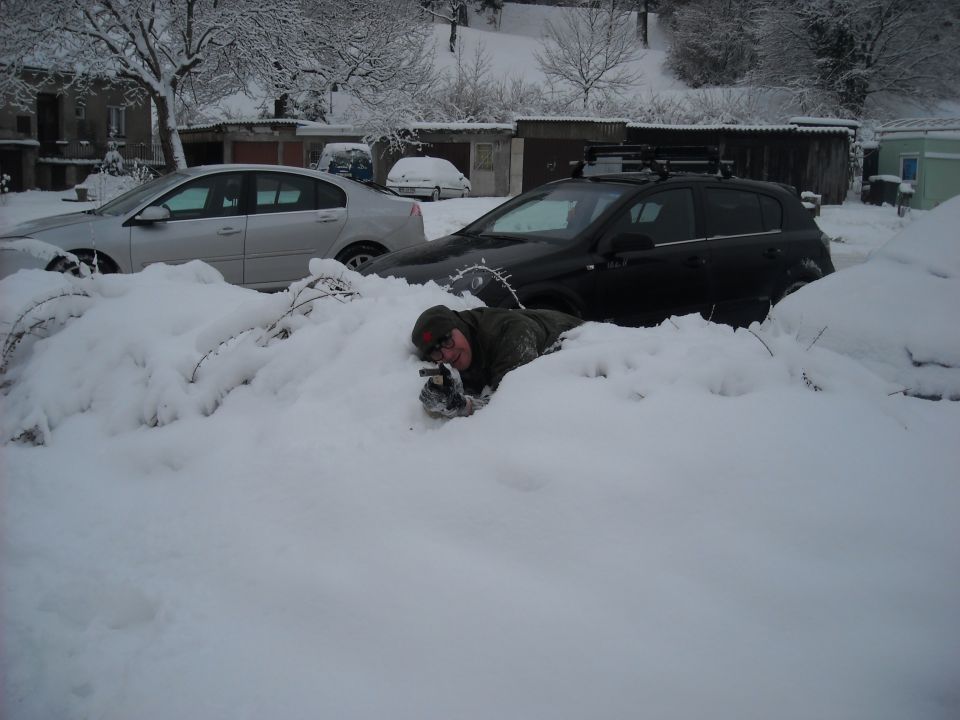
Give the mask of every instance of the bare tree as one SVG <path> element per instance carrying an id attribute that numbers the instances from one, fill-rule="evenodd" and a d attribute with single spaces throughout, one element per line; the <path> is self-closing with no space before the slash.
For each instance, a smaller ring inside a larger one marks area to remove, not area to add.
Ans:
<path id="1" fill-rule="evenodd" d="M 176 109 L 178 96 L 187 80 L 203 85 L 207 97 L 222 97 L 245 86 L 248 77 L 282 75 L 295 61 L 296 49 L 287 39 L 303 23 L 298 0 L 274 0 L 269 4 L 256 0 L 232 0 L 226 3 L 215 0 L 35 0 L 30 3 L 17 3 L 17 17 L 7 19 L 17 24 L 23 37 L 20 48 L 32 48 L 34 56 L 73 70 L 76 82 L 94 76 L 125 82 L 153 101 L 157 114 L 159 135 L 167 170 L 187 166 L 177 128 Z"/>
<path id="2" fill-rule="evenodd" d="M 421 0 L 421 7 L 430 15 L 448 22 L 450 26 L 449 48 L 450 52 L 455 52 L 458 26 L 462 24 L 467 24 L 468 19 L 467 10 L 467 0 Z"/>
<path id="3" fill-rule="evenodd" d="M 683 81 L 694 87 L 735 84 L 756 67 L 756 16 L 757 0 L 692 0 L 674 8 L 670 24 L 671 42 L 666 63 Z"/>
<path id="4" fill-rule="evenodd" d="M 301 50 L 302 56 L 289 84 L 295 107 L 301 116 L 316 119 L 326 117 L 323 99 L 334 88 L 351 99 L 350 116 L 373 137 L 396 136 L 397 130 L 423 117 L 427 97 L 437 83 L 431 27 L 417 11 L 417 0 L 341 0 L 336 3 L 313 0 L 306 4 L 310 28 L 303 33 L 310 39 Z"/>
<path id="5" fill-rule="evenodd" d="M 617 4 L 616 0 L 585 0 L 579 6 L 565 10 L 559 22 L 547 21 L 541 51 L 535 54 L 540 68 L 548 78 L 573 87 L 580 98 L 584 109 L 588 107 L 592 93 L 614 94 L 633 85 L 640 77 L 629 68 L 629 63 L 643 56 L 631 31 L 631 14 L 625 5 Z"/>
<path id="6" fill-rule="evenodd" d="M 473 54 L 468 57 L 462 46 L 457 49 L 455 70 L 445 77 L 433 94 L 429 105 L 432 109 L 430 119 L 484 122 L 510 122 L 516 115 L 540 112 L 543 106 L 543 93 L 538 86 L 526 82 L 519 76 L 507 78 L 495 76 L 489 54 L 482 42 L 476 48 Z"/>
<path id="7" fill-rule="evenodd" d="M 956 2 L 942 3 L 930 0 L 779 0 L 760 16 L 759 68 L 751 79 L 767 87 L 787 90 L 800 98 L 804 106 L 813 110 L 840 112 L 860 117 L 868 97 L 881 92 L 923 99 L 956 94 L 960 72 L 960 9 Z"/>
<path id="8" fill-rule="evenodd" d="M 29 0 L 0 0 L 0 105 L 8 105 L 21 110 L 32 110 L 38 88 L 29 82 L 24 72 L 28 65 L 35 64 L 40 38 L 25 32 L 19 20 L 32 11 L 33 3 Z"/>

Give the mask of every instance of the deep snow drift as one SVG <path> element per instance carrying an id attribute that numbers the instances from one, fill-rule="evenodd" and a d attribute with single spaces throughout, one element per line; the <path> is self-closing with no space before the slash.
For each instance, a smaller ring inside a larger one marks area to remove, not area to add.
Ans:
<path id="1" fill-rule="evenodd" d="M 463 309 L 477 302 L 395 280 L 361 277 L 330 261 L 314 261 L 313 272 L 337 280 L 270 296 L 229 286 L 208 266 L 153 267 L 137 275 L 78 279 L 30 270 L 0 281 L 0 319 L 7 334 L 21 313 L 46 298 L 18 327 L 42 323 L 9 353 L 3 393 L 0 600 L 3 680 L 0 713 L 4 718 L 615 718 L 634 717 L 944 719 L 960 715 L 960 524 L 960 403 L 912 397 L 911 354 L 941 364 L 938 388 L 960 392 L 955 351 L 960 280 L 953 229 L 960 225 L 960 199 L 918 218 L 871 260 L 797 292 L 762 326 L 736 331 L 688 315 L 645 330 L 591 323 L 571 333 L 564 350 L 510 373 L 489 405 L 473 417 L 444 422 L 425 417 L 416 398 L 421 383 L 408 334 L 420 310 L 439 302 Z M 870 272 L 891 288 L 891 302 L 879 307 L 868 293 Z"/>

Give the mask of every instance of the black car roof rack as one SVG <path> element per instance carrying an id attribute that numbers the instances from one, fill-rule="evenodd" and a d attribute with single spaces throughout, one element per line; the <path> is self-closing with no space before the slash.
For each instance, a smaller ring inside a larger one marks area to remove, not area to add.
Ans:
<path id="1" fill-rule="evenodd" d="M 628 144 L 606 145 L 590 145 L 585 148 L 583 161 L 575 162 L 572 177 L 581 177 L 589 175 L 650 171 L 657 173 L 661 178 L 665 178 L 675 171 L 717 174 L 725 178 L 732 177 L 733 161 L 721 160 L 718 146 L 661 146 Z M 592 172 L 585 172 L 586 168 L 591 168 Z"/>

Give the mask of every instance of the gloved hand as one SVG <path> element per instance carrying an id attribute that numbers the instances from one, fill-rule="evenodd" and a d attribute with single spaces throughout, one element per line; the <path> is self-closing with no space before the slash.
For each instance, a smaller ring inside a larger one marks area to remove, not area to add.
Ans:
<path id="1" fill-rule="evenodd" d="M 453 370 L 443 384 L 437 384 L 430 380 L 426 382 L 420 394 L 420 400 L 427 412 L 450 418 L 467 414 L 467 399 L 463 391 L 462 381 L 457 371 Z"/>

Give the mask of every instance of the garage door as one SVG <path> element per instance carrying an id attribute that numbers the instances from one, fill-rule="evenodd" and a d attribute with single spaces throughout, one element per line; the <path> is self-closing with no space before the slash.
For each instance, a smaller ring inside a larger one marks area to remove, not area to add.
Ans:
<path id="1" fill-rule="evenodd" d="M 304 167 L 304 151 L 302 142 L 288 142 L 283 143 L 282 151 L 283 157 L 283 164 L 289 166 L 300 167 Z"/>
<path id="2" fill-rule="evenodd" d="M 438 142 L 436 143 L 431 143 L 424 153 L 426 155 L 445 159 L 452 163 L 465 177 L 470 178 L 470 142 L 452 143 Z"/>
<path id="3" fill-rule="evenodd" d="M 235 142 L 233 145 L 233 162 L 238 163 L 259 163 L 276 165 L 278 161 L 278 142 Z"/>

